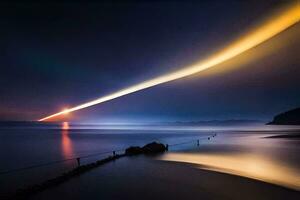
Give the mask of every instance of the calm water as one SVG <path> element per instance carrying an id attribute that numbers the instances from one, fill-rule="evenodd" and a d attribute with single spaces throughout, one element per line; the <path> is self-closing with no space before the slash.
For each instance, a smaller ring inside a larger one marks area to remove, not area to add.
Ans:
<path id="1" fill-rule="evenodd" d="M 300 155 L 300 140 L 262 138 L 265 136 L 277 134 L 296 134 L 299 129 L 294 127 L 253 126 L 241 127 L 203 127 L 137 126 L 109 126 L 61 124 L 9 123 L 3 123 L 0 127 L 0 172 L 35 165 L 103 152 L 125 148 L 132 145 L 142 145 L 155 140 L 163 143 L 172 144 L 193 140 L 201 138 L 199 147 L 193 143 L 170 147 L 171 152 L 159 159 L 195 163 L 204 165 L 208 168 L 219 169 L 227 169 L 227 173 L 233 173 L 263 180 L 271 180 L 275 177 L 269 174 L 275 174 L 277 178 L 275 183 L 296 188 L 300 186 L 299 177 Z M 20 187 L 47 179 L 76 166 L 76 161 L 72 160 L 57 164 L 0 175 L 0 189 L 1 195 L 9 193 Z M 82 160 L 82 163 L 92 162 L 109 154 L 103 154 Z M 259 163 L 254 169 L 240 170 L 248 163 Z M 217 137 L 212 140 L 207 140 L 207 136 L 213 133 L 218 133 Z M 284 174 L 291 182 L 282 181 Z M 239 160 L 235 164 L 234 160 Z"/>

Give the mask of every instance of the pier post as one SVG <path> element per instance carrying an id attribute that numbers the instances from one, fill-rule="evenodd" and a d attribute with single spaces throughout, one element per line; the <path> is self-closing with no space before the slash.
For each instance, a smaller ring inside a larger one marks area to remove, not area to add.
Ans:
<path id="1" fill-rule="evenodd" d="M 199 140 L 198 138 L 197 142 L 197 146 L 199 146 L 200 145 Z"/>
<path id="2" fill-rule="evenodd" d="M 80 166 L 80 157 L 76 158 L 78 166 L 79 168 Z"/>
<path id="3" fill-rule="evenodd" d="M 116 152 L 114 150 L 113 152 L 113 156 L 116 156 Z"/>
<path id="4" fill-rule="evenodd" d="M 168 151 L 169 146 L 170 145 L 166 144 L 166 151 Z"/>

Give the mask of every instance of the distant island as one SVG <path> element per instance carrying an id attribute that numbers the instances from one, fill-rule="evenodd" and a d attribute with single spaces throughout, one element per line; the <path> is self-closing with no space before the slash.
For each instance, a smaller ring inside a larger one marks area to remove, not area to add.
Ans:
<path id="1" fill-rule="evenodd" d="M 279 114 L 275 116 L 271 122 L 267 123 L 267 125 L 300 125 L 300 107 L 299 107 Z"/>
<path id="2" fill-rule="evenodd" d="M 199 126 L 199 125 L 204 126 L 215 126 L 232 125 L 248 125 L 259 124 L 263 124 L 264 122 L 257 120 L 243 120 L 232 119 L 228 120 L 216 120 L 198 121 L 186 121 L 168 122 L 167 122 L 161 124 L 168 125 L 180 125 Z"/>

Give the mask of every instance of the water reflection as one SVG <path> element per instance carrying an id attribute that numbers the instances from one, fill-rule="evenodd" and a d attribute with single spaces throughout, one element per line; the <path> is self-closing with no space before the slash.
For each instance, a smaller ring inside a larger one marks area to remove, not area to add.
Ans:
<path id="1" fill-rule="evenodd" d="M 200 164 L 199 167 L 205 169 L 237 175 L 251 178 L 283 186 L 298 190 L 300 190 L 300 175 L 296 170 L 275 162 L 258 156 L 254 156 L 250 154 L 223 155 L 203 155 L 180 153 L 170 153 L 161 158 L 164 160 L 180 162 L 185 162 L 195 164 Z"/>
<path id="2" fill-rule="evenodd" d="M 214 141 L 215 143 L 208 146 L 201 147 L 197 150 L 189 152 L 181 152 L 167 153 L 160 158 L 163 160 L 181 162 L 196 164 L 199 168 L 231 174 L 255 179 L 270 183 L 279 185 L 300 191 L 300 176 L 298 151 L 299 153 L 298 143 L 293 143 L 296 141 L 285 141 L 273 139 L 262 139 L 260 134 L 258 135 L 241 135 L 235 134 L 231 136 L 224 135 Z"/>
<path id="3" fill-rule="evenodd" d="M 62 126 L 62 130 L 69 130 L 70 126 L 69 128 L 69 123 L 67 122 L 63 122 Z"/>
<path id="4" fill-rule="evenodd" d="M 69 123 L 67 122 L 63 122 L 62 127 L 61 133 L 62 137 L 61 144 L 63 156 L 65 158 L 69 158 L 73 156 L 73 149 L 72 142 L 69 136 Z"/>

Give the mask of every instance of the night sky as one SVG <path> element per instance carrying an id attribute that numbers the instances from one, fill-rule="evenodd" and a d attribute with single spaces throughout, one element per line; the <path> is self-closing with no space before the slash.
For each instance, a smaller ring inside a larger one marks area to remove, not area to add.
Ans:
<path id="1" fill-rule="evenodd" d="M 0 120 L 34 120 L 59 111 L 67 107 L 74 106 L 159 75 L 179 69 L 203 59 L 224 47 L 276 10 L 285 5 L 287 1 L 266 0 L 262 1 L 210 1 L 195 2 L 159 2 L 97 3 L 93 2 L 87 3 L 80 2 L 72 3 L 0 3 Z M 192 120 L 233 119 L 248 119 L 269 120 L 276 113 L 300 106 L 300 25 L 299 23 L 265 43 L 229 61 L 214 68 L 190 77 L 164 84 L 116 99 L 105 103 L 72 113 L 69 119 L 82 121 L 105 122 L 187 121 Z"/>

